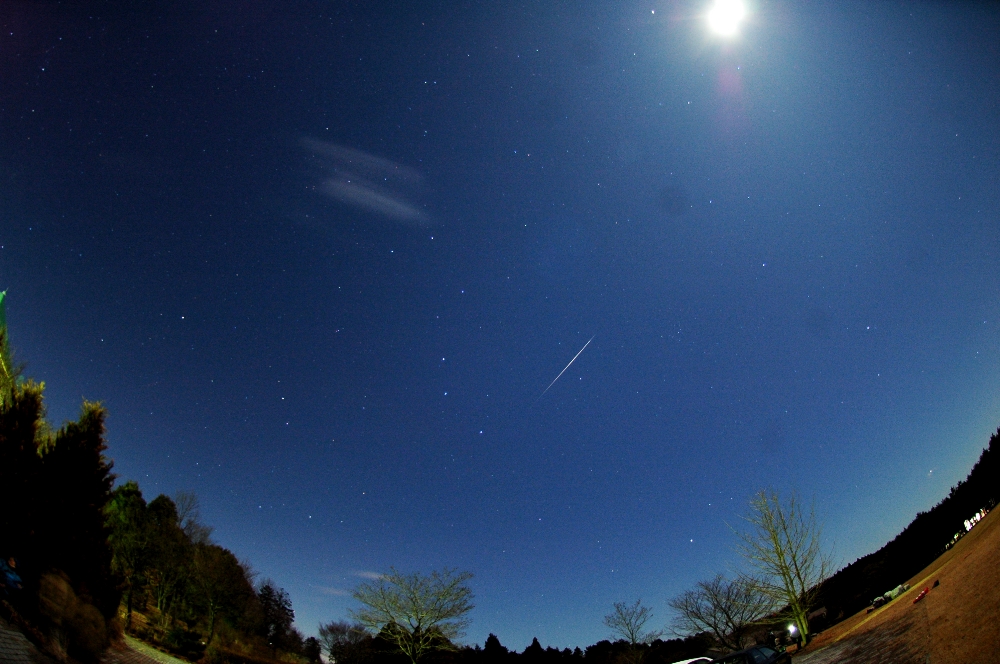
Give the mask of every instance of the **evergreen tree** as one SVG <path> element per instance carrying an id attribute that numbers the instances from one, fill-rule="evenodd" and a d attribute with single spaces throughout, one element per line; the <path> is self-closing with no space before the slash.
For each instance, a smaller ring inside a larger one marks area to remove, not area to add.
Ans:
<path id="1" fill-rule="evenodd" d="M 192 562 L 192 584 L 194 591 L 193 601 L 198 605 L 207 621 L 207 643 L 211 643 L 216 634 L 217 624 L 220 618 L 234 619 L 244 612 L 248 602 L 256 595 L 249 578 L 247 570 L 229 550 L 214 544 L 195 544 Z"/>
<path id="2" fill-rule="evenodd" d="M 42 461 L 38 451 L 38 439 L 44 415 L 43 386 L 30 382 L 20 386 L 8 385 L 3 388 L 5 395 L 0 404 L 0 504 L 4 505 L 0 513 L 0 555 L 5 559 L 13 557 L 18 561 L 24 581 L 29 585 L 36 584 L 41 572 L 35 558 L 35 525 L 42 516 L 35 495 L 42 481 Z"/>
<path id="3" fill-rule="evenodd" d="M 111 463 L 104 456 L 104 409 L 98 404 L 85 402 L 79 420 L 68 423 L 53 435 L 44 419 L 43 386 L 27 381 L 7 387 L 6 396 L 0 406 L 0 499 L 4 507 L 0 512 L 0 556 L 15 558 L 24 587 L 11 601 L 23 617 L 49 635 L 49 645 L 59 653 L 66 649 L 77 659 L 94 662 L 107 642 L 106 620 L 115 614 L 121 597 L 111 570 L 111 556 L 103 511 L 109 499 L 112 480 Z"/>
<path id="4" fill-rule="evenodd" d="M 89 599 L 108 619 L 116 613 L 121 597 L 111 570 L 111 551 L 108 544 L 108 531 L 104 522 L 104 509 L 110 498 L 114 476 L 111 472 L 112 462 L 103 456 L 106 446 L 104 442 L 106 410 L 98 403 L 84 402 L 79 419 L 65 424 L 54 436 L 40 446 L 44 484 L 37 493 L 38 506 L 45 512 L 45 518 L 38 521 L 38 542 L 49 563 L 49 568 L 61 569 L 68 574 L 80 596 Z"/>
<path id="5" fill-rule="evenodd" d="M 322 646 L 319 640 L 315 637 L 309 637 L 304 640 L 302 650 L 302 654 L 310 664 L 318 664 L 322 661 L 321 657 L 322 653 Z"/>
<path id="6" fill-rule="evenodd" d="M 544 654 L 544 650 L 535 636 L 532 641 L 521 654 L 522 659 L 523 658 L 528 662 L 537 662 L 543 658 Z"/>
<path id="7" fill-rule="evenodd" d="M 169 624 L 176 602 L 182 594 L 190 574 L 193 545 L 179 525 L 179 520 L 176 506 L 170 498 L 162 494 L 148 504 L 147 513 L 151 547 L 146 575 L 149 592 L 157 608 Z"/>
<path id="8" fill-rule="evenodd" d="M 126 609 L 125 630 L 130 629 L 135 594 L 140 588 L 143 581 L 149 556 L 151 535 L 146 512 L 147 507 L 137 483 L 131 480 L 115 489 L 105 511 L 107 525 L 110 530 L 109 541 L 112 551 L 112 569 L 124 582 L 124 588 Z"/>
<path id="9" fill-rule="evenodd" d="M 503 646 L 495 634 L 490 633 L 484 644 L 483 651 L 483 658 L 490 664 L 500 664 L 508 658 L 509 652 L 507 648 Z"/>
<path id="10" fill-rule="evenodd" d="M 288 648 L 294 619 L 291 600 L 287 592 L 275 585 L 269 578 L 261 584 L 257 592 L 257 600 L 259 604 L 262 616 L 262 623 L 261 632 L 274 654 L 280 648 Z"/>

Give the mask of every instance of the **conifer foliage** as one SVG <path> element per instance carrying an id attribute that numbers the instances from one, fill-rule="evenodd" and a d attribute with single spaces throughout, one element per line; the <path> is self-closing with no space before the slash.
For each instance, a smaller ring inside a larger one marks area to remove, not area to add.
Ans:
<path id="1" fill-rule="evenodd" d="M 44 418 L 43 385 L 21 378 L 19 371 L 12 367 L 6 325 L 0 325 L 0 355 L 4 365 L 0 372 L 0 555 L 5 561 L 13 559 L 22 583 L 20 589 L 9 589 L 2 605 L 7 617 L 33 627 L 33 632 L 51 652 L 71 655 L 83 661 L 94 661 L 108 643 L 108 621 L 115 616 L 120 597 L 117 581 L 111 570 L 111 557 L 103 511 L 111 495 L 112 463 L 105 456 L 105 409 L 98 403 L 84 401 L 78 420 L 53 431 Z"/>

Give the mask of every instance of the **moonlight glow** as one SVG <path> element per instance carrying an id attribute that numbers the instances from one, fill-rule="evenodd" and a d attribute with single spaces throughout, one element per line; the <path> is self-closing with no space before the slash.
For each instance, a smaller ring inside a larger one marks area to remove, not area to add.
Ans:
<path id="1" fill-rule="evenodd" d="M 710 29 L 715 33 L 724 36 L 731 36 L 736 34 L 740 23 L 746 15 L 746 8 L 741 0 L 716 0 L 706 16 Z"/>

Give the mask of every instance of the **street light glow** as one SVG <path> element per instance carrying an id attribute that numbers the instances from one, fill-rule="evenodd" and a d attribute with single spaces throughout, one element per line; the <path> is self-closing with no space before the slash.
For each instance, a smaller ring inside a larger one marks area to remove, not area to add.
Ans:
<path id="1" fill-rule="evenodd" d="M 706 15 L 710 29 L 715 33 L 722 36 L 732 36 L 736 34 L 740 23 L 746 16 L 746 8 L 741 0 L 716 0 Z"/>

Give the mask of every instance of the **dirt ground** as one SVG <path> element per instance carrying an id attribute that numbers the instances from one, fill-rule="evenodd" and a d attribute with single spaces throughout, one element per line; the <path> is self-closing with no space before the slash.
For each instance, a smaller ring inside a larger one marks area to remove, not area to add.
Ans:
<path id="1" fill-rule="evenodd" d="M 793 657 L 796 664 L 1000 664 L 1000 509 L 995 509 L 952 548 L 907 582 L 911 589 L 885 606 L 869 614 L 863 611 L 819 634 L 807 648 Z M 913 601 L 924 588 L 931 588 L 920 602 Z M 941 585 L 932 587 L 936 580 Z"/>
<path id="2" fill-rule="evenodd" d="M 108 649 L 100 664 L 189 664 L 184 661 L 163 653 L 148 645 L 136 639 L 126 636 L 125 642 L 121 647 Z"/>

